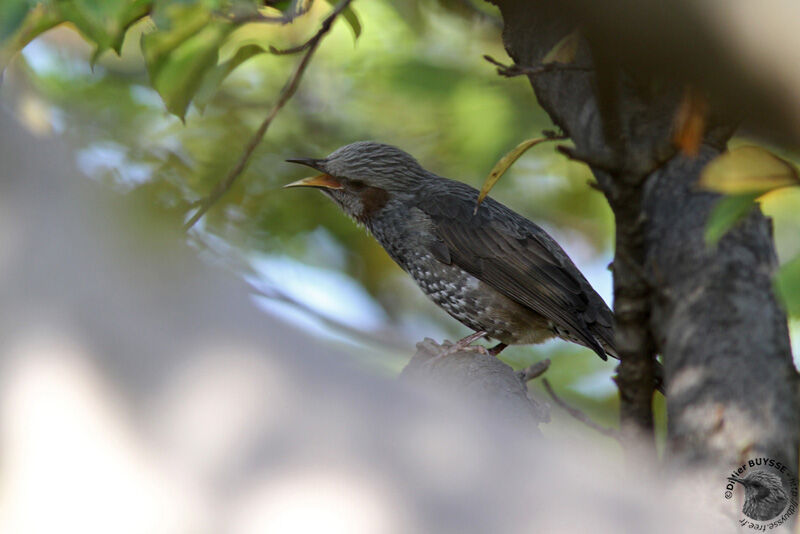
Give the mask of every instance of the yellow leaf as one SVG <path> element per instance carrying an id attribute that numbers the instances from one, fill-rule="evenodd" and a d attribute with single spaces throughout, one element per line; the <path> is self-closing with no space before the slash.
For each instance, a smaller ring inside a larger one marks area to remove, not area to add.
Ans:
<path id="1" fill-rule="evenodd" d="M 478 208 L 491 189 L 514 162 L 526 151 L 536 145 L 553 139 L 549 137 L 541 137 L 539 138 L 529 139 L 521 143 L 501 158 L 494 167 L 485 181 L 478 197 L 474 213 L 477 213 Z"/>
<path id="2" fill-rule="evenodd" d="M 795 165 L 758 146 L 749 145 L 735 148 L 715 158 L 704 169 L 700 178 L 699 185 L 705 189 L 725 194 L 762 194 L 778 188 L 795 185 L 800 185 L 800 177 Z"/>
<path id="3" fill-rule="evenodd" d="M 563 38 L 546 54 L 542 60 L 542 64 L 547 64 L 557 62 L 567 64 L 572 63 L 575 59 L 580 39 L 580 35 L 577 29 Z"/>

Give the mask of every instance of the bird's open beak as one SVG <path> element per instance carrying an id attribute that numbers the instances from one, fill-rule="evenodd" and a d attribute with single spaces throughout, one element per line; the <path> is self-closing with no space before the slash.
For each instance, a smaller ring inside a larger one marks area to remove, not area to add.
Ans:
<path id="1" fill-rule="evenodd" d="M 343 185 L 333 177 L 327 174 L 323 174 L 306 178 L 288 184 L 283 186 L 284 188 L 299 187 L 312 187 L 328 189 L 343 189 Z"/>
<path id="2" fill-rule="evenodd" d="M 316 170 L 324 172 L 325 170 L 324 166 L 325 162 L 325 159 L 303 158 L 298 158 L 296 159 L 287 159 L 286 162 L 294 163 L 304 165 L 312 168 Z"/>
<path id="3" fill-rule="evenodd" d="M 302 179 L 283 186 L 284 188 L 299 187 L 313 187 L 327 189 L 343 189 L 342 183 L 329 174 L 325 173 L 324 160 L 308 158 L 302 158 L 298 159 L 288 159 L 287 162 L 301 164 L 323 172 L 324 174 Z"/>

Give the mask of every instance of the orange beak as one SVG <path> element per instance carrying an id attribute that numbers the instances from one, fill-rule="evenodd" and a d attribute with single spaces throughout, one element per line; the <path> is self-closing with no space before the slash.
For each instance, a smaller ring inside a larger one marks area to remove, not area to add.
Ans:
<path id="1" fill-rule="evenodd" d="M 344 188 L 342 184 L 333 177 L 327 174 L 322 174 L 315 176 L 302 179 L 283 186 L 284 188 L 299 187 L 311 187 L 340 190 Z"/>

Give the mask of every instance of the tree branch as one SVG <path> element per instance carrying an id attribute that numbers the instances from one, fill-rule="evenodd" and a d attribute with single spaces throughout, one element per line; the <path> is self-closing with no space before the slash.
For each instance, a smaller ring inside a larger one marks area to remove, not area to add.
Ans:
<path id="1" fill-rule="evenodd" d="M 287 82 L 281 91 L 276 102 L 248 143 L 238 161 L 225 178 L 218 183 L 207 197 L 201 201 L 199 208 L 184 225 L 184 230 L 189 230 L 231 187 L 244 170 L 255 149 L 261 141 L 274 118 L 295 93 L 303 75 L 322 39 L 330 30 L 334 21 L 350 4 L 353 0 L 342 0 L 332 12 L 324 19 L 318 32 L 303 45 L 305 53 Z"/>
<path id="2" fill-rule="evenodd" d="M 543 378 L 542 384 L 554 402 L 574 418 L 600 433 L 608 437 L 619 440 L 620 436 L 619 432 L 613 429 L 605 427 L 595 422 L 580 410 L 571 406 L 557 396 L 555 392 L 546 378 Z"/>
<path id="3" fill-rule="evenodd" d="M 484 55 L 483 58 L 490 63 L 496 66 L 498 74 L 505 77 L 514 77 L 524 75 L 537 75 L 548 72 L 567 71 L 575 71 L 590 72 L 594 70 L 589 67 L 558 63 L 553 63 L 541 64 L 535 67 L 530 67 L 518 64 L 506 65 L 500 62 L 488 55 Z"/>
<path id="4" fill-rule="evenodd" d="M 562 37 L 580 26 L 583 37 L 575 61 L 595 66 L 595 76 L 566 72 L 554 77 L 525 72 L 544 110 L 574 141 L 572 156 L 589 163 L 614 212 L 616 228 L 614 283 L 617 352 L 620 356 L 621 433 L 624 437 L 643 430 L 653 450 L 651 409 L 653 353 L 662 354 L 667 391 L 668 433 L 667 453 L 673 460 L 725 469 L 739 462 L 743 453 L 773 457 L 791 466 L 797 465 L 800 412 L 797 393 L 798 377 L 792 362 L 786 319 L 776 300 L 770 280 L 777 261 L 767 220 L 756 210 L 711 249 L 705 246 L 704 229 L 717 197 L 694 187 L 704 166 L 722 150 L 745 108 L 762 131 L 774 129 L 794 136 L 798 130 L 783 92 L 763 93 L 781 84 L 758 83 L 759 98 L 754 97 L 750 63 L 728 43 L 730 29 L 717 19 L 699 13 L 696 2 L 679 0 L 668 5 L 652 0 L 617 0 L 602 4 L 586 0 L 489 0 L 500 8 L 504 21 L 503 41 L 509 54 L 517 65 L 536 65 Z M 697 158 L 685 158 L 671 143 L 675 117 L 688 82 L 703 88 L 710 96 L 707 128 Z"/>

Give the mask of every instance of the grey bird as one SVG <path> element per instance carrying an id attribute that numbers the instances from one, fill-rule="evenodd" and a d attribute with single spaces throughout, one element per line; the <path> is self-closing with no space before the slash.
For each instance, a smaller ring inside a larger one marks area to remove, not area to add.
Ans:
<path id="1" fill-rule="evenodd" d="M 500 342 L 491 352 L 496 354 L 509 344 L 538 344 L 554 336 L 588 347 L 605 360 L 608 355 L 618 358 L 614 345 L 613 313 L 555 240 L 537 225 L 500 203 L 488 197 L 475 212 L 478 191 L 469 185 L 438 176 L 426 170 L 409 154 L 393 146 L 365 141 L 344 146 L 323 159 L 293 159 L 287 161 L 308 166 L 322 173 L 284 186 L 318 188 L 359 224 L 365 226 L 398 265 L 412 277 L 427 296 L 454 318 L 479 334 L 468 339 L 484 335 Z"/>
<path id="2" fill-rule="evenodd" d="M 780 476 L 775 473 L 763 470 L 750 471 L 742 477 L 730 476 L 728 480 L 742 484 L 745 491 L 745 500 L 742 512 L 748 517 L 754 520 L 765 521 L 777 517 L 785 508 L 789 500 Z"/>

